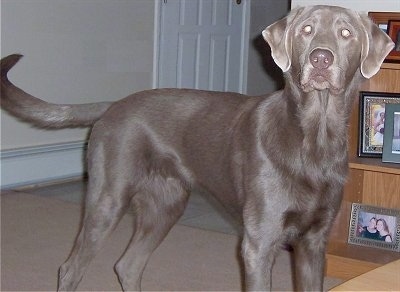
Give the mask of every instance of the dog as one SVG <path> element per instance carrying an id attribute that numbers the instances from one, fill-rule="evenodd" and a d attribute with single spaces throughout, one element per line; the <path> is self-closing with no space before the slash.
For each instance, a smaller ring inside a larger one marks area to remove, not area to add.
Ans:
<path id="1" fill-rule="evenodd" d="M 59 290 L 75 290 L 90 262 L 96 254 L 105 238 L 110 234 L 128 208 L 133 207 L 135 218 L 134 234 L 125 252 L 116 264 L 115 271 L 124 290 L 140 290 L 141 277 L 150 256 L 183 213 L 192 187 L 198 185 L 207 190 L 222 202 L 243 224 L 242 252 L 245 274 L 245 286 L 247 290 L 271 290 L 271 271 L 276 253 L 286 244 L 291 245 L 294 253 L 295 289 L 306 291 L 323 290 L 326 245 L 329 232 L 339 208 L 348 170 L 347 143 L 347 131 L 352 105 L 360 84 L 377 73 L 384 59 L 394 46 L 393 41 L 365 16 L 344 8 L 331 6 L 310 6 L 292 10 L 286 17 L 267 27 L 262 33 L 271 48 L 271 56 L 284 73 L 285 85 L 283 90 L 268 95 L 255 97 L 226 92 L 216 92 L 186 89 L 158 89 L 139 92 L 113 103 L 106 102 L 77 105 L 60 105 L 47 103 L 28 94 L 11 83 L 6 74 L 20 59 L 21 55 L 11 55 L 1 60 L 1 107 L 16 116 L 37 126 L 47 128 L 92 127 L 87 153 L 88 167 L 88 188 L 82 226 L 69 258 L 59 269 Z"/>

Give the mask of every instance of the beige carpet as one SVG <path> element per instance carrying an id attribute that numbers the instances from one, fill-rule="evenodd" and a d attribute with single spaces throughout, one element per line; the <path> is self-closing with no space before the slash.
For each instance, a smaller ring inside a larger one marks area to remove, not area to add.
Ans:
<path id="1" fill-rule="evenodd" d="M 72 246 L 73 240 L 77 233 L 80 215 L 80 205 L 55 199 L 41 197 L 20 192 L 9 192 L 1 194 L 1 291 L 55 291 L 57 283 L 57 269 L 66 258 Z M 241 280 L 238 256 L 238 240 L 237 236 L 193 228 L 180 225 L 176 225 L 165 240 L 153 255 L 145 271 L 142 286 L 143 290 L 194 291 L 236 291 L 241 289 Z M 126 215 L 100 253 L 93 262 L 78 289 L 85 291 L 121 291 L 113 268 L 114 264 L 121 255 L 131 236 L 131 217 Z M 292 290 L 292 284 L 290 272 L 290 261 L 288 253 L 283 251 L 278 257 L 273 274 L 273 289 L 277 291 Z M 326 290 L 340 283 L 338 279 L 326 278 L 325 286 Z"/>

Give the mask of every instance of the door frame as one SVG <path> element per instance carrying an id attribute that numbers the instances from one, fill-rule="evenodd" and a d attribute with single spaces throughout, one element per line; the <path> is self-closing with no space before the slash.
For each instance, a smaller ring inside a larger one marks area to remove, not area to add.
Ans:
<path id="1" fill-rule="evenodd" d="M 239 5 L 243 5 L 244 12 L 242 24 L 242 39 L 240 63 L 240 74 L 239 93 L 245 94 L 247 91 L 248 65 L 249 40 L 250 16 L 250 10 L 251 0 L 242 0 L 242 3 Z M 155 0 L 154 23 L 154 34 L 153 57 L 153 78 L 152 87 L 157 89 L 159 82 L 158 78 L 159 74 L 159 50 L 161 34 L 161 10 L 164 0 Z"/>

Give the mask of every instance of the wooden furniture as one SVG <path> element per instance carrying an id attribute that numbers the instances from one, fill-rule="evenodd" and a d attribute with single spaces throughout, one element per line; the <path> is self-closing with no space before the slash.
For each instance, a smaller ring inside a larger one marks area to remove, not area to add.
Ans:
<path id="1" fill-rule="evenodd" d="M 329 291 L 400 291 L 400 260 L 398 260 L 382 266 L 343 283 L 337 286 Z"/>
<path id="2" fill-rule="evenodd" d="M 349 147 L 350 169 L 349 176 L 349 180 L 345 187 L 344 198 L 338 215 L 332 230 L 327 252 L 327 275 L 347 280 L 395 260 L 400 258 L 400 253 L 368 247 L 352 245 L 347 243 L 349 225 L 351 213 L 351 207 L 352 203 L 359 203 L 381 207 L 400 209 L 400 164 L 382 163 L 380 158 L 361 158 L 357 157 L 359 102 L 358 97 L 354 105 L 350 124 L 349 135 L 350 142 Z M 365 82 L 361 90 L 365 91 L 388 92 L 400 92 L 400 64 L 394 64 L 384 63 L 381 68 L 378 74 L 371 79 Z"/>

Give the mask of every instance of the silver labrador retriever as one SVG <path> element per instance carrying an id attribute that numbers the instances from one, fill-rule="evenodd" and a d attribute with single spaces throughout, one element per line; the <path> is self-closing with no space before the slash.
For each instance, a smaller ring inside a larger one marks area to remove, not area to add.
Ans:
<path id="1" fill-rule="evenodd" d="M 69 259 L 61 266 L 59 273 L 59 290 L 75 290 L 87 267 L 104 241 L 130 206 L 135 210 L 135 231 L 127 249 L 116 265 L 116 271 L 124 290 L 139 290 L 142 274 L 149 257 L 184 211 L 192 186 L 198 184 L 212 193 L 244 223 L 242 250 L 245 267 L 245 285 L 247 290 L 268 290 L 271 286 L 271 271 L 275 255 L 284 244 L 291 244 L 294 250 L 296 290 L 321 290 L 323 286 L 324 258 L 328 233 L 339 207 L 348 167 L 347 154 L 347 128 L 353 101 L 361 82 L 377 73 L 385 57 L 393 47 L 391 39 L 366 17 L 344 8 L 324 6 L 314 6 L 294 10 L 285 18 L 267 27 L 262 34 L 270 46 L 275 63 L 285 72 L 286 84 L 283 90 L 266 96 L 250 97 L 234 93 L 179 89 L 162 89 L 139 92 L 114 103 L 98 103 L 82 105 L 62 105 L 50 104 L 31 96 L 15 86 L 7 78 L 7 72 L 19 59 L 20 55 L 12 55 L 1 60 L 1 81 L 2 107 L 15 115 L 40 127 L 55 128 L 93 126 L 89 142 L 88 157 L 89 182 L 83 224 Z"/>

